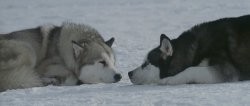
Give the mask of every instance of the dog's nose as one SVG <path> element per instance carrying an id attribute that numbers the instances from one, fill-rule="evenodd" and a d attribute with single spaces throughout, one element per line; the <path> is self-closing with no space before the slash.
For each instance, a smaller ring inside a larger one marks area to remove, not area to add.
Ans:
<path id="1" fill-rule="evenodd" d="M 129 78 L 132 78 L 133 74 L 133 71 L 130 71 L 128 74 Z"/>
<path id="2" fill-rule="evenodd" d="M 122 77 L 121 74 L 115 74 L 114 78 L 116 82 L 120 81 Z"/>

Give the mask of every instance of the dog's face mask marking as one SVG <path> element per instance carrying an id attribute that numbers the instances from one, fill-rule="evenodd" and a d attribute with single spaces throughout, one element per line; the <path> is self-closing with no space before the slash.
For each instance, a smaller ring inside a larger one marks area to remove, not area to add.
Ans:
<path id="1" fill-rule="evenodd" d="M 166 77 L 168 73 L 167 73 L 166 69 L 168 68 L 168 64 L 170 64 L 172 53 L 173 55 L 173 49 L 170 40 L 166 35 L 162 34 L 160 40 L 160 46 L 150 51 L 146 57 L 146 58 L 142 65 L 134 70 L 129 72 L 128 74 L 130 79 L 132 83 L 137 84 L 145 84 L 156 83 L 161 79 Z"/>
<path id="2" fill-rule="evenodd" d="M 84 83 L 112 83 L 120 81 L 121 77 L 122 76 L 115 71 L 117 71 L 115 67 L 115 58 L 110 47 L 114 41 L 114 40 L 112 37 L 110 40 L 105 43 L 107 44 L 99 44 L 95 42 L 83 42 L 79 44 L 79 43 L 73 41 L 72 43 L 73 43 L 74 56 L 78 66 L 78 68 L 75 73 L 77 73 L 78 77 L 78 79 Z"/>

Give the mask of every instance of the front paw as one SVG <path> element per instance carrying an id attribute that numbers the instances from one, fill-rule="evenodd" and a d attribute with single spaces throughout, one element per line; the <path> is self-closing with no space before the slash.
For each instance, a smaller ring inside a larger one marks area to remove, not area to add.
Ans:
<path id="1" fill-rule="evenodd" d="M 60 84 L 60 80 L 59 79 L 55 77 L 50 77 L 52 78 L 48 77 L 43 77 L 45 78 L 41 78 L 41 79 L 43 83 L 43 84 L 47 86 L 48 85 L 59 85 Z"/>
<path id="2" fill-rule="evenodd" d="M 176 78 L 174 77 L 166 77 L 168 78 L 161 79 L 158 84 L 161 85 L 174 85 L 179 84 Z"/>

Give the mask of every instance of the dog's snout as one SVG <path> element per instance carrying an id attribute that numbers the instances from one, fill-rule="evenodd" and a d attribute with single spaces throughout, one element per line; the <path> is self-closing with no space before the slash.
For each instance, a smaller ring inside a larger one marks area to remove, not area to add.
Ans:
<path id="1" fill-rule="evenodd" d="M 128 74 L 128 75 L 130 79 L 133 75 L 133 71 L 130 71 Z"/>
<path id="2" fill-rule="evenodd" d="M 121 74 L 115 74 L 114 78 L 116 82 L 120 81 L 122 77 Z"/>

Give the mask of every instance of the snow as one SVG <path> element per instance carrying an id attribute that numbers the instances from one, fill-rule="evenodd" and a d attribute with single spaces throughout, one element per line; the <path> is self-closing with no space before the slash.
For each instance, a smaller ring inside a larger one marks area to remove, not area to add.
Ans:
<path id="1" fill-rule="evenodd" d="M 10 90 L 0 93 L 0 106 L 46 106 L 50 105 L 57 106 L 105 105 L 108 106 L 131 105 L 136 106 L 141 105 L 145 106 L 154 105 L 159 106 L 163 105 L 176 106 L 209 106 L 213 105 L 226 106 L 235 106 L 237 105 L 246 106 L 250 104 L 250 84 L 248 81 L 244 82 L 216 84 L 181 85 L 171 86 L 147 85 L 131 85 L 126 73 L 141 64 L 147 52 L 159 43 L 159 37 L 161 33 L 165 33 L 171 38 L 175 38 L 184 31 L 196 24 L 224 17 L 230 17 L 248 14 L 250 9 L 250 0 L 163 0 L 0 0 L 0 33 L 6 33 L 17 30 L 34 27 L 49 23 L 59 25 L 64 21 L 69 21 L 88 24 L 95 28 L 107 39 L 114 36 L 116 39 L 114 46 L 117 60 L 117 67 L 124 77 L 121 82 L 113 84 L 99 84 L 75 86 L 59 86 L 38 87 L 26 89 Z"/>

